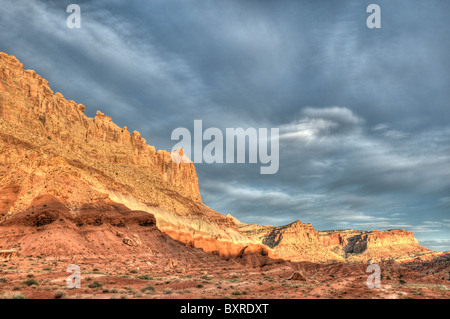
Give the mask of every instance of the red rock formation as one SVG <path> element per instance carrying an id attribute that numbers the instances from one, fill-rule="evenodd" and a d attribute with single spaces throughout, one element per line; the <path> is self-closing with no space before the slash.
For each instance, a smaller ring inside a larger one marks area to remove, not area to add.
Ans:
<path id="1" fill-rule="evenodd" d="M 346 257 L 348 260 L 357 261 L 366 261 L 370 259 L 378 260 L 385 259 L 411 258 L 408 256 L 417 256 L 429 252 L 429 250 L 420 245 L 414 237 L 412 232 L 400 229 L 394 229 L 396 230 L 376 231 L 336 230 L 323 232 L 319 232 L 319 237 L 322 244 L 327 248 Z"/>
<path id="2" fill-rule="evenodd" d="M 60 92 L 55 94 L 50 88 L 48 82 L 31 70 L 24 70 L 22 64 L 14 57 L 0 52 L 0 117 L 12 124 L 24 128 L 29 131 L 46 137 L 50 140 L 54 140 L 71 152 L 79 154 L 93 161 L 119 165 L 138 165 L 147 167 L 153 176 L 163 182 L 166 189 L 175 191 L 185 197 L 197 202 L 201 202 L 195 168 L 192 163 L 173 163 L 169 152 L 161 151 L 155 152 L 155 148 L 146 144 L 146 140 L 142 138 L 140 133 L 135 131 L 130 135 L 127 127 L 121 128 L 112 122 L 112 118 L 98 111 L 94 119 L 87 117 L 84 113 L 84 106 L 73 101 L 67 101 Z"/>
<path id="3" fill-rule="evenodd" d="M 149 146 L 139 132 L 135 131 L 130 135 L 128 127 L 119 128 L 110 117 L 99 111 L 93 119 L 84 114 L 85 107 L 73 101 L 67 101 L 60 92 L 54 94 L 45 80 L 33 71 L 23 69 L 23 65 L 14 57 L 0 52 L 0 162 L 0 185 L 3 189 L 0 198 L 0 222 L 9 223 L 28 210 L 36 198 L 55 198 L 65 203 L 64 210 L 61 206 L 58 214 L 76 214 L 99 201 L 112 201 L 135 211 L 144 211 L 155 216 L 158 228 L 184 243 L 227 257 L 240 255 L 242 251 L 256 253 L 244 248 L 256 243 L 241 234 L 230 220 L 202 204 L 194 163 L 174 163 L 169 152 L 161 150 L 156 152 L 154 146 Z M 41 222 L 53 219 L 53 213 L 47 212 Z M 263 258 L 262 247 L 259 252 Z M 128 244 L 132 242 L 123 238 Z"/>
<path id="4" fill-rule="evenodd" d="M 12 185 L 7 185 L 3 187 L 0 191 L 0 218 L 4 216 L 7 211 L 9 211 L 10 207 L 16 202 L 18 195 L 20 191 L 20 186 L 16 184 L 10 184 Z"/>
<path id="5" fill-rule="evenodd" d="M 231 216 L 225 217 L 202 204 L 195 167 L 192 163 L 174 163 L 169 152 L 160 150 L 156 152 L 136 130 L 130 134 L 128 127 L 119 128 L 110 117 L 99 111 L 93 119 L 84 114 L 85 106 L 66 100 L 61 93 L 55 93 L 51 90 L 47 81 L 31 70 L 24 70 L 22 64 L 14 57 L 0 52 L 0 226 L 12 230 L 4 239 L 9 245 L 20 238 L 14 235 L 14 223 L 18 223 L 32 241 L 37 238 L 31 230 L 49 225 L 60 230 L 71 224 L 93 226 L 107 224 L 113 227 L 136 223 L 132 220 L 119 218 L 112 207 L 120 207 L 139 212 L 140 219 L 144 213 L 154 217 L 157 228 L 179 242 L 228 258 L 235 257 L 252 265 L 268 263 L 268 258 L 279 256 L 294 261 L 308 260 L 317 262 L 350 261 L 364 261 L 371 258 L 396 258 L 413 257 L 428 251 L 417 243 L 410 232 L 399 230 L 380 232 L 362 232 L 352 231 L 318 232 L 309 224 L 303 224 L 299 221 L 280 227 L 242 224 Z M 113 241 L 119 250 L 139 247 L 131 234 L 124 234 L 118 242 L 115 236 Z M 47 201 L 47 209 L 41 211 L 34 205 L 41 200 Z M 58 237 L 47 237 L 56 242 L 60 248 L 65 246 Z M 75 247 L 89 249 L 81 239 Z M 47 252 L 57 253 L 64 251 L 56 249 Z M 79 228 L 69 226 L 70 230 L 74 231 Z M 102 213 L 107 206 L 108 215 Z"/>
<path id="6" fill-rule="evenodd" d="M 206 253 L 198 249 L 191 248 L 175 241 L 157 228 L 154 216 L 146 212 L 133 211 L 124 206 L 108 200 L 101 200 L 85 205 L 76 211 L 70 210 L 66 203 L 50 195 L 36 197 L 27 209 L 12 216 L 0 224 L 0 247 L 14 248 L 14 253 L 19 252 L 21 256 L 57 257 L 62 259 L 79 260 L 83 258 L 93 258 L 121 260 L 130 256 L 146 258 L 153 256 L 168 258 L 181 255 L 191 263 L 195 264 L 197 258 L 202 256 Z M 7 250 L 3 256 L 8 257 Z"/>
<path id="7" fill-rule="evenodd" d="M 239 224 L 239 229 L 245 234 L 274 249 L 275 253 L 282 258 L 294 261 L 333 262 L 340 261 L 365 263 L 369 260 L 395 259 L 396 260 L 409 259 L 430 254 L 429 250 L 420 245 L 411 232 L 399 229 L 395 230 L 381 231 L 336 230 L 323 232 L 315 230 L 311 224 L 303 224 L 299 221 L 281 227 Z"/>
<path id="8" fill-rule="evenodd" d="M 273 248 L 276 254 L 282 258 L 294 261 L 302 261 L 325 262 L 341 261 L 344 259 L 325 248 L 320 241 L 318 233 L 311 224 L 304 224 L 299 220 L 288 225 L 279 227 L 270 226 L 248 225 L 242 224 L 238 227 L 244 234 L 257 240 L 268 247 Z"/>

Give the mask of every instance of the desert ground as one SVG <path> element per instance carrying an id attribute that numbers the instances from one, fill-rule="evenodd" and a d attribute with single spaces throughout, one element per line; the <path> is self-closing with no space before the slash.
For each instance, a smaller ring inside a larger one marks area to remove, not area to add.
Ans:
<path id="1" fill-rule="evenodd" d="M 334 299 L 449 299 L 450 275 L 447 266 L 442 269 L 431 267 L 421 273 L 404 266 L 393 263 L 385 263 L 381 265 L 382 273 L 381 288 L 369 289 L 366 282 L 368 276 L 365 272 L 366 264 L 344 264 L 340 263 L 324 265 L 309 263 L 282 263 L 260 268 L 245 267 L 237 262 L 206 255 L 198 259 L 198 263 L 183 267 L 183 261 L 158 259 L 155 255 L 125 258 L 121 260 L 67 260 L 44 258 L 20 257 L 0 263 L 0 294 L 1 298 L 52 299 L 169 299 L 173 298 L 230 299 L 315 299 L 319 298 Z M 81 268 L 81 288 L 67 288 L 67 266 L 76 262 Z"/>

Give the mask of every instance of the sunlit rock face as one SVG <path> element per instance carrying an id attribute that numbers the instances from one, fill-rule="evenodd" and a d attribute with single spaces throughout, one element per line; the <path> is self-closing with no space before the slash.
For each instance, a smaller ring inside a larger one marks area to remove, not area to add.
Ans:
<path id="1" fill-rule="evenodd" d="M 179 163 L 173 162 L 169 151 L 157 150 L 148 144 L 138 131 L 130 132 L 128 127 L 119 128 L 110 117 L 99 110 L 94 118 L 86 117 L 84 105 L 65 99 L 62 94 L 52 92 L 47 81 L 31 70 L 24 70 L 22 64 L 14 57 L 0 52 L 0 160 L 2 164 L 0 168 L 0 222 L 7 223 L 14 216 L 23 212 L 34 213 L 33 206 L 36 199 L 51 198 L 61 204 L 55 212 L 46 212 L 47 216 L 61 216 L 71 224 L 85 207 L 108 207 L 118 205 L 132 211 L 145 212 L 154 217 L 158 229 L 184 244 L 227 257 L 234 257 L 244 253 L 269 254 L 267 247 L 261 245 L 241 234 L 227 218 L 204 205 L 201 199 L 196 171 L 193 163 L 188 161 Z M 51 227 L 57 224 L 58 218 L 54 222 L 41 225 Z M 80 243 L 77 247 L 87 247 Z M 124 240 L 129 244 L 133 240 Z"/>
<path id="2" fill-rule="evenodd" d="M 146 234 L 157 241 L 171 239 L 185 247 L 199 248 L 208 253 L 228 258 L 240 258 L 254 265 L 267 263 L 268 258 L 281 258 L 293 261 L 308 261 L 324 263 L 339 262 L 364 262 L 381 259 L 409 260 L 432 253 L 417 242 L 412 233 L 404 230 L 370 231 L 343 230 L 322 232 L 316 231 L 312 225 L 297 221 L 285 226 L 249 225 L 240 222 L 230 215 L 225 217 L 202 203 L 194 164 L 178 150 L 181 161 L 173 161 L 172 153 L 149 146 L 138 131 L 130 132 L 128 127 L 119 128 L 110 117 L 99 110 L 94 118 L 86 117 L 84 105 L 65 99 L 62 94 L 52 92 L 47 81 L 31 70 L 24 70 L 22 64 L 14 57 L 0 52 L 0 226 L 3 232 L 0 241 L 0 250 L 14 248 L 17 253 L 38 254 L 84 254 L 141 253 L 158 250 L 170 253 L 170 249 L 163 245 L 152 244 L 143 238 Z M 143 218 L 148 214 L 148 220 L 140 223 L 136 219 Z"/>

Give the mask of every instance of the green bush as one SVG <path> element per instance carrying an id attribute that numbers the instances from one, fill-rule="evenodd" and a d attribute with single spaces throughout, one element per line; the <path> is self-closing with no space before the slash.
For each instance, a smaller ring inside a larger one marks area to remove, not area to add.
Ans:
<path id="1" fill-rule="evenodd" d="M 67 295 L 68 294 L 64 291 L 58 290 L 60 291 L 55 292 L 54 297 L 56 299 L 62 299 L 66 297 Z"/>
<path id="2" fill-rule="evenodd" d="M 28 286 L 34 286 L 32 285 L 38 286 L 39 284 L 39 283 L 36 279 L 32 278 L 28 278 L 27 280 L 23 281 L 23 285 L 24 284 Z"/>
<path id="3" fill-rule="evenodd" d="M 95 281 L 91 283 L 87 286 L 90 288 L 102 288 L 103 286 L 103 284 L 97 281 Z"/>
<path id="4" fill-rule="evenodd" d="M 141 290 L 141 292 L 146 293 L 154 293 L 155 291 L 155 287 L 152 285 L 148 285 L 144 287 Z"/>

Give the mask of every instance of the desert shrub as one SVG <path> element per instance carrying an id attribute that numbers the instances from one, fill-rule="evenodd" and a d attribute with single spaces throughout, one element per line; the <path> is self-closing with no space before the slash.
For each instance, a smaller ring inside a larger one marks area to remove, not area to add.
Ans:
<path id="1" fill-rule="evenodd" d="M 66 297 L 67 295 L 68 294 L 64 291 L 61 290 L 57 291 L 54 293 L 54 298 L 57 299 L 62 299 Z"/>
<path id="2" fill-rule="evenodd" d="M 27 280 L 23 281 L 23 285 L 24 284 L 28 286 L 38 286 L 39 284 L 39 283 L 36 279 L 32 278 L 28 278 Z"/>
<path id="3" fill-rule="evenodd" d="M 97 281 L 95 281 L 91 283 L 87 286 L 90 288 L 102 288 L 103 286 L 103 284 Z"/>
<path id="4" fill-rule="evenodd" d="M 232 292 L 232 295 L 242 295 L 242 292 L 241 292 L 237 290 L 236 290 Z"/>
<path id="5" fill-rule="evenodd" d="M 152 285 L 148 285 L 144 287 L 141 290 L 141 292 L 146 293 L 151 293 L 155 292 L 155 287 Z"/>

